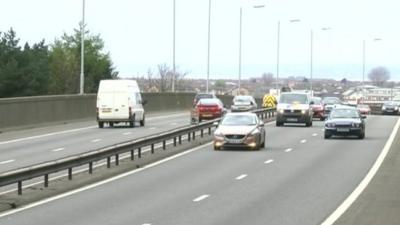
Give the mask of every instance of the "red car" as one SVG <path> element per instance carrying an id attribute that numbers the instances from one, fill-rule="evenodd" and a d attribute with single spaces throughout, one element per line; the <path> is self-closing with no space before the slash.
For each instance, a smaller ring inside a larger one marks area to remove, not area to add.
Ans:
<path id="1" fill-rule="evenodd" d="M 214 98 L 205 98 L 199 100 L 196 105 L 191 111 L 191 123 L 194 124 L 203 120 L 209 120 L 219 118 L 223 116 L 226 112 L 226 110 L 223 104 L 220 99 Z"/>
<path id="2" fill-rule="evenodd" d="M 357 105 L 357 108 L 360 113 L 360 114 L 365 115 L 367 115 L 371 113 L 371 107 L 370 109 L 369 105 L 365 105 L 359 104 L 361 105 Z"/>
<path id="3" fill-rule="evenodd" d="M 320 118 L 318 119 L 323 120 L 325 119 L 324 112 L 324 107 L 322 103 L 322 99 L 319 97 L 313 97 L 311 100 L 313 104 L 311 105 L 313 112 L 313 118 Z"/>

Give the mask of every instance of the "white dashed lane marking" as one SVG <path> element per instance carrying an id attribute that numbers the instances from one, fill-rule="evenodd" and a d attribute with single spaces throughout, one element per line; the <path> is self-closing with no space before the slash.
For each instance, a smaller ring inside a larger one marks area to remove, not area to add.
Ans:
<path id="1" fill-rule="evenodd" d="M 268 164 L 269 164 L 275 161 L 272 159 L 270 159 L 268 160 L 263 163 Z"/>
<path id="2" fill-rule="evenodd" d="M 201 195 L 203 196 L 199 196 L 199 197 L 194 199 L 193 202 L 198 202 L 203 200 L 209 197 L 209 195 Z"/>
<path id="3" fill-rule="evenodd" d="M 158 129 L 155 127 L 151 127 L 151 128 L 148 129 L 150 130 Z"/>
<path id="4" fill-rule="evenodd" d="M 58 149 L 53 149 L 52 152 L 57 152 L 65 150 L 65 148 L 56 148 Z"/>
<path id="5" fill-rule="evenodd" d="M 247 174 L 243 174 L 239 176 L 234 179 L 239 180 L 246 178 L 244 177 L 247 177 Z"/>
<path id="6" fill-rule="evenodd" d="M 318 135 L 317 133 L 313 133 L 312 136 L 314 137 Z"/>
<path id="7" fill-rule="evenodd" d="M 291 148 L 289 148 L 284 151 L 286 152 L 290 152 L 294 149 Z"/>
<path id="8" fill-rule="evenodd" d="M 103 139 L 95 139 L 90 142 L 95 143 L 101 141 Z"/>
<path id="9" fill-rule="evenodd" d="M 299 142 L 303 143 L 306 143 L 307 141 L 308 140 L 304 139 Z"/>
<path id="10" fill-rule="evenodd" d="M 11 163 L 15 161 L 14 159 L 10 159 L 12 160 L 8 160 L 0 162 L 1 165 Z"/>
<path id="11" fill-rule="evenodd" d="M 131 132 L 127 132 L 123 133 L 123 135 L 129 135 L 133 133 Z"/>

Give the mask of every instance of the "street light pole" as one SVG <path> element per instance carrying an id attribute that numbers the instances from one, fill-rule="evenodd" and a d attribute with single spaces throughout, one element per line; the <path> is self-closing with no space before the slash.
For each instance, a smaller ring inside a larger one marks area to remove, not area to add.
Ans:
<path id="1" fill-rule="evenodd" d="M 366 42 L 367 41 L 363 40 L 363 46 L 362 55 L 363 59 L 362 76 L 362 104 L 364 104 L 365 92 L 365 72 L 366 56 Z"/>
<path id="2" fill-rule="evenodd" d="M 279 75 L 279 71 L 280 55 L 280 21 L 278 21 L 277 28 L 277 60 L 276 64 L 277 62 L 276 69 L 276 84 L 275 86 L 277 96 L 278 94 L 278 87 Z"/>
<path id="3" fill-rule="evenodd" d="M 311 96 L 313 96 L 313 31 L 311 28 L 310 35 L 310 88 Z"/>
<path id="4" fill-rule="evenodd" d="M 85 0 L 83 0 L 82 3 L 82 14 L 81 31 L 81 64 L 80 81 L 80 90 L 79 94 L 82 95 L 84 94 L 84 42 L 85 24 Z"/>
<path id="5" fill-rule="evenodd" d="M 209 0 L 208 18 L 208 43 L 207 60 L 207 76 L 206 93 L 210 92 L 209 91 L 209 84 L 210 66 L 210 36 L 211 28 L 210 30 L 211 20 L 211 0 Z"/>
<path id="6" fill-rule="evenodd" d="M 172 92 L 175 92 L 175 76 L 176 72 L 175 59 L 175 43 L 176 37 L 175 39 L 176 33 L 176 0 L 173 0 L 173 66 L 172 83 Z"/>
<path id="7" fill-rule="evenodd" d="M 239 33 L 239 72 L 238 89 L 238 95 L 240 95 L 241 87 L 241 56 L 242 40 L 242 7 L 240 7 L 240 16 Z"/>

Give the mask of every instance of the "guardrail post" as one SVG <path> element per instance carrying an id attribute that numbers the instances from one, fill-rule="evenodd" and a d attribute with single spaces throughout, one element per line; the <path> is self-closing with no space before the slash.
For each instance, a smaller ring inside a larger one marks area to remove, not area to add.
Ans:
<path id="1" fill-rule="evenodd" d="M 154 154 L 154 144 L 151 144 L 151 154 Z"/>
<path id="2" fill-rule="evenodd" d="M 182 143 L 182 137 L 183 136 L 179 135 L 179 145 L 183 144 Z"/>
<path id="3" fill-rule="evenodd" d="M 193 140 L 195 140 L 196 132 L 195 134 L 195 130 L 192 134 Z"/>
<path id="4" fill-rule="evenodd" d="M 204 135 L 204 132 L 202 128 L 201 130 L 201 135 L 202 139 Z"/>
<path id="5" fill-rule="evenodd" d="M 131 150 L 131 160 L 134 160 L 134 150 Z"/>
<path id="6" fill-rule="evenodd" d="M 173 141 L 174 143 L 174 148 L 177 144 L 177 141 L 175 136 L 173 140 L 175 141 Z"/>
<path id="7" fill-rule="evenodd" d="M 89 162 L 89 174 L 92 174 L 93 172 L 93 162 Z"/>
<path id="8" fill-rule="evenodd" d="M 111 166 L 111 157 L 107 157 L 107 168 L 110 168 Z"/>
<path id="9" fill-rule="evenodd" d="M 209 127 L 208 130 L 208 134 L 211 135 L 211 127 Z"/>
<path id="10" fill-rule="evenodd" d="M 119 163 L 119 154 L 116 154 L 115 157 L 115 163 L 118 167 Z"/>
<path id="11" fill-rule="evenodd" d="M 18 181 L 18 195 L 22 195 L 22 181 Z"/>
<path id="12" fill-rule="evenodd" d="M 138 157 L 141 158 L 141 148 L 138 148 Z"/>
<path id="13" fill-rule="evenodd" d="M 44 187 L 48 187 L 49 176 L 50 175 L 46 174 L 44 176 Z"/>
<path id="14" fill-rule="evenodd" d="M 68 179 L 71 180 L 72 180 L 72 168 L 68 168 Z"/>
<path id="15" fill-rule="evenodd" d="M 163 144 L 163 150 L 167 149 L 166 148 L 166 141 L 164 139 Z"/>
<path id="16" fill-rule="evenodd" d="M 188 136 L 188 140 L 190 143 L 191 139 L 191 133 L 189 131 Z"/>

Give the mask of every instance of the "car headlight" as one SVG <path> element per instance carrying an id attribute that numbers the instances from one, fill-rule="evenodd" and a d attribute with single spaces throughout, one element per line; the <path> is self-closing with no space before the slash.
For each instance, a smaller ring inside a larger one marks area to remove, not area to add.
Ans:
<path id="1" fill-rule="evenodd" d="M 387 108 L 384 106 L 383 105 L 382 110 L 385 110 Z"/>
<path id="2" fill-rule="evenodd" d="M 215 131 L 214 134 L 214 136 L 220 138 L 224 138 L 224 134 L 223 136 L 222 132 L 218 131 Z"/>
<path id="3" fill-rule="evenodd" d="M 334 127 L 336 125 L 333 123 L 326 123 L 325 126 L 328 127 Z"/>
<path id="4" fill-rule="evenodd" d="M 260 130 L 259 129 L 255 129 L 249 134 L 251 135 L 255 135 L 260 133 Z"/>
<path id="5" fill-rule="evenodd" d="M 282 113 L 280 114 L 284 113 L 284 109 L 280 109 L 279 108 L 278 113 Z"/>
<path id="6" fill-rule="evenodd" d="M 352 127 L 356 127 L 357 128 L 361 127 L 361 123 L 352 123 Z"/>
<path id="7" fill-rule="evenodd" d="M 398 110 L 400 108 L 396 107 L 395 106 L 395 110 Z"/>
<path id="8" fill-rule="evenodd" d="M 305 109 L 301 110 L 302 115 L 303 114 L 306 114 L 307 112 L 307 110 L 303 110 Z"/>

